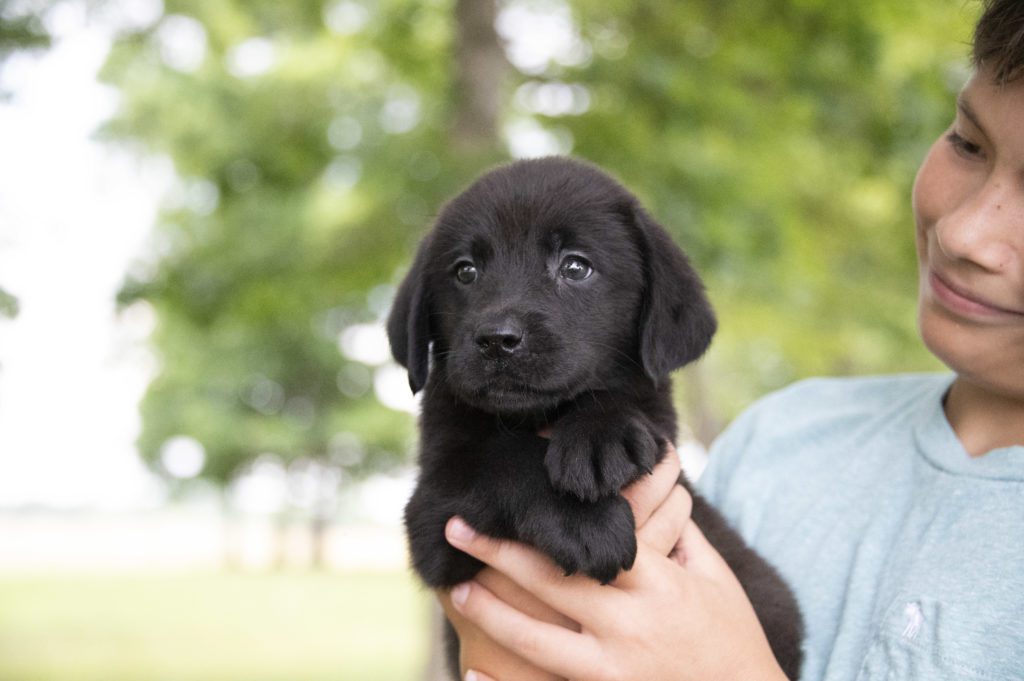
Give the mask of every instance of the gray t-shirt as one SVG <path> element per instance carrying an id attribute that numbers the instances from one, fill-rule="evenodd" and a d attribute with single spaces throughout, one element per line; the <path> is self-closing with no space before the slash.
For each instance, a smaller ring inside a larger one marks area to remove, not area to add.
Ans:
<path id="1" fill-rule="evenodd" d="M 777 567 L 796 592 L 806 622 L 804 681 L 874 681 L 882 679 L 1024 681 L 1024 446 L 996 449 L 979 458 L 969 458 L 945 417 L 941 403 L 953 379 L 948 375 L 908 375 L 876 378 L 807 380 L 763 399 L 738 418 L 712 447 L 708 467 L 697 486 L 756 549 Z"/>

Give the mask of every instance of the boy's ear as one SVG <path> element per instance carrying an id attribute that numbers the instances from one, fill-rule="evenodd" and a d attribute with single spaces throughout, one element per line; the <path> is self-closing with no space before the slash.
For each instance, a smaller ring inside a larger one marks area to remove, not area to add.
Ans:
<path id="1" fill-rule="evenodd" d="M 407 369 L 410 388 L 415 393 L 422 389 L 428 377 L 430 344 L 429 301 L 426 284 L 426 267 L 429 236 L 422 241 L 412 266 L 400 285 L 392 305 L 387 322 L 387 332 L 393 357 L 400 364 Z"/>
<path id="2" fill-rule="evenodd" d="M 674 370 L 698 358 L 706 351 L 717 328 L 717 321 L 705 293 L 703 283 L 680 248 L 676 245 L 663 227 L 653 220 L 639 204 L 634 203 L 630 208 L 644 262 L 645 291 L 643 296 L 639 330 L 640 356 L 645 372 L 657 382 Z"/>

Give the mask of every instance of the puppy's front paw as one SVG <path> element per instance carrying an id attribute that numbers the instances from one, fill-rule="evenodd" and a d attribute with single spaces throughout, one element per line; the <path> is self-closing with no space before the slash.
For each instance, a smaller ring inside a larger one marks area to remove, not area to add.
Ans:
<path id="1" fill-rule="evenodd" d="M 605 419 L 568 415 L 556 424 L 545 457 L 545 463 L 551 483 L 556 490 L 568 493 L 584 501 L 595 501 L 600 498 L 615 494 L 626 484 L 652 469 L 657 462 L 660 449 L 659 443 L 646 420 L 638 416 Z"/>
<path id="2" fill-rule="evenodd" d="M 547 516 L 539 535 L 530 539 L 541 550 L 546 553 L 568 574 L 581 572 L 603 583 L 611 582 L 621 571 L 632 567 L 637 551 L 634 520 L 627 502 L 619 496 L 605 498 L 595 504 L 573 502 L 574 506 Z"/>

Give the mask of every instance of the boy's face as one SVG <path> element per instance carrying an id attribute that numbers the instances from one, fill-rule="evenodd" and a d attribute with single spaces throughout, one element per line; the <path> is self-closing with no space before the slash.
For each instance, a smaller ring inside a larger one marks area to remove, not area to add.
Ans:
<path id="1" fill-rule="evenodd" d="M 917 175 L 913 196 L 920 278 L 919 322 L 923 339 L 931 351 L 964 379 L 1004 396 L 1024 400 L 1024 80 L 999 87 L 983 69 L 972 78 L 959 97 L 956 118 L 948 131 L 931 148 Z"/>

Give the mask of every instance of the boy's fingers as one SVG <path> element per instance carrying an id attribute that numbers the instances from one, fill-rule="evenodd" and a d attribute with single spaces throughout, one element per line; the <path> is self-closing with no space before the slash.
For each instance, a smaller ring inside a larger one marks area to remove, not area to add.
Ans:
<path id="1" fill-rule="evenodd" d="M 689 520 L 683 529 L 682 538 L 682 549 L 685 555 L 683 563 L 687 569 L 713 578 L 726 574 L 732 574 L 731 570 L 723 557 L 707 539 L 695 522 Z"/>
<path id="2" fill-rule="evenodd" d="M 630 591 L 639 586 L 648 585 L 657 582 L 656 573 L 662 567 L 667 557 L 673 556 L 672 560 L 681 563 L 674 555 L 681 544 L 685 526 L 691 524 L 690 517 L 692 499 L 687 491 L 677 484 L 666 500 L 637 532 L 638 546 L 637 558 L 632 569 L 621 573 L 612 583 L 623 590 Z"/>
<path id="3" fill-rule="evenodd" d="M 600 657 L 600 651 L 591 637 L 559 626 L 536 620 L 506 604 L 477 582 L 471 581 L 453 587 L 451 594 L 452 604 L 462 615 L 475 624 L 495 641 L 536 666 L 563 677 L 569 677 L 579 670 L 591 667 Z"/>
<path id="4" fill-rule="evenodd" d="M 622 490 L 623 497 L 629 502 L 638 528 L 643 526 L 647 520 L 666 498 L 677 483 L 680 475 L 681 467 L 678 455 L 673 444 L 667 442 L 665 455 L 654 468 L 649 476 L 643 476 Z"/>
<path id="5" fill-rule="evenodd" d="M 645 543 L 656 551 L 659 555 L 666 556 L 670 554 L 677 544 L 683 534 L 683 530 L 690 518 L 692 507 L 692 496 L 681 486 L 676 484 L 665 500 L 637 532 L 638 540 Z"/>
<path id="6" fill-rule="evenodd" d="M 579 631 L 579 625 L 564 615 L 548 606 L 528 591 L 514 582 L 511 578 L 495 569 L 491 568 L 484 568 L 474 579 L 488 589 L 503 601 L 530 616 L 536 619 L 567 627 Z"/>
<path id="7" fill-rule="evenodd" d="M 446 527 L 446 538 L 450 544 L 503 573 L 548 606 L 577 622 L 593 615 L 596 608 L 613 607 L 609 602 L 613 589 L 585 576 L 579 574 L 568 576 L 549 559 L 530 547 L 513 541 L 499 540 L 475 532 L 461 518 L 450 519 Z"/>
<path id="8" fill-rule="evenodd" d="M 475 670 L 468 670 L 464 677 L 464 681 L 496 681 L 495 679 L 480 672 L 476 672 Z"/>

